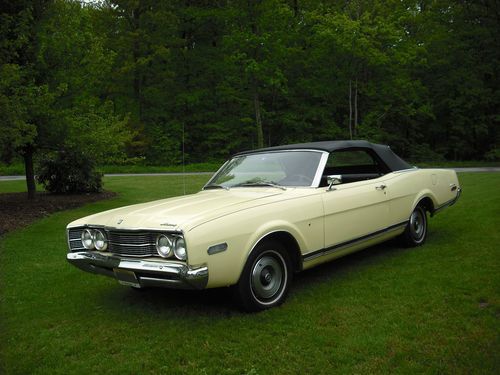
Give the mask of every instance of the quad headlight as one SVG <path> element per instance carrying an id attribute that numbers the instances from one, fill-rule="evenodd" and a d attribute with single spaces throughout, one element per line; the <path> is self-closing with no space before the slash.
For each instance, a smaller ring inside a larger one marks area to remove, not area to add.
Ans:
<path id="1" fill-rule="evenodd" d="M 102 230 L 96 229 L 83 229 L 81 236 L 81 241 L 84 248 L 88 250 L 92 250 L 95 249 L 99 251 L 105 251 L 108 245 L 106 236 Z"/>
<path id="2" fill-rule="evenodd" d="M 173 256 L 179 260 L 183 261 L 187 259 L 187 254 L 185 241 L 183 237 L 179 236 L 174 236 L 166 234 L 159 234 L 156 239 L 156 249 L 159 255 L 165 258 L 169 258 Z"/>
<path id="3" fill-rule="evenodd" d="M 161 234 L 157 237 L 156 242 L 156 249 L 159 255 L 165 258 L 169 257 L 172 255 L 173 249 L 172 239 L 168 236 L 163 234 Z"/>
<path id="4" fill-rule="evenodd" d="M 81 236 L 81 240 L 84 248 L 88 250 L 90 250 L 94 249 L 93 235 L 92 230 L 88 229 L 84 229 L 82 232 Z"/>
<path id="5" fill-rule="evenodd" d="M 178 237 L 175 242 L 174 253 L 175 257 L 180 260 L 186 260 L 187 256 L 186 246 L 185 241 L 183 237 Z"/>
<path id="6" fill-rule="evenodd" d="M 94 232 L 93 240 L 95 248 L 99 251 L 105 251 L 107 248 L 107 239 L 104 233 L 100 230 L 96 229 Z"/>
<path id="7" fill-rule="evenodd" d="M 163 258 L 176 259 L 182 261 L 187 261 L 187 256 L 186 243 L 184 238 L 181 234 L 157 233 L 154 244 L 157 254 Z M 102 252 L 108 251 L 109 245 L 108 234 L 103 228 L 84 228 L 81 232 L 80 238 L 83 247 L 87 250 L 96 250 Z M 146 237 L 137 234 L 134 245 L 128 245 L 115 238 L 113 245 L 111 252 L 116 252 L 119 254 L 137 256 L 137 251 L 130 253 L 127 247 L 136 246 L 140 246 L 139 251 L 143 251 L 144 255 L 152 255 L 149 251 L 151 244 L 149 234 L 147 237 L 148 241 L 146 243 Z M 144 244 L 142 245 L 136 242 L 141 240 L 141 236 L 144 237 Z"/>

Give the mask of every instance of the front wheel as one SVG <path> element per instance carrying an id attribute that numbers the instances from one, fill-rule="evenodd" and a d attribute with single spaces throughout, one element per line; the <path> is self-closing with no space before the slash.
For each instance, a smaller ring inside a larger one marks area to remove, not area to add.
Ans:
<path id="1" fill-rule="evenodd" d="M 262 244 L 255 248 L 246 263 L 239 280 L 234 289 L 236 299 L 244 310 L 249 311 L 259 311 L 280 305 L 285 300 L 292 277 L 290 257 L 282 245 L 278 242 L 270 241 Z"/>
<path id="2" fill-rule="evenodd" d="M 427 216 L 425 208 L 421 205 L 418 205 L 412 213 L 410 217 L 407 225 L 404 232 L 401 237 L 405 245 L 409 247 L 414 247 L 424 244 L 427 234 Z"/>

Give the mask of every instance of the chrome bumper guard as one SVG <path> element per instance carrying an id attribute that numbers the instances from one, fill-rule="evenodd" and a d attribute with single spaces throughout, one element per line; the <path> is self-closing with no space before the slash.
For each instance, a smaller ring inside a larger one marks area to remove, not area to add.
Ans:
<path id="1" fill-rule="evenodd" d="M 89 251 L 71 252 L 67 253 L 67 258 L 68 262 L 81 269 L 88 272 L 112 277 L 118 280 L 121 284 L 128 285 L 135 287 L 162 287 L 180 289 L 204 289 L 208 282 L 208 267 L 202 267 L 193 269 L 186 265 L 172 262 L 126 258 Z"/>

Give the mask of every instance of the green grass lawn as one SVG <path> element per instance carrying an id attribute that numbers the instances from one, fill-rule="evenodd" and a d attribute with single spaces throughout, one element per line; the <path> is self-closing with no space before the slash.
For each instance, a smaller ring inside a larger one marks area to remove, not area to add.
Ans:
<path id="1" fill-rule="evenodd" d="M 182 194 L 183 177 L 105 178 L 105 188 L 120 193 L 117 198 L 54 214 L 24 229 L 13 232 L 0 239 L 0 374 L 323 374 L 370 373 L 495 374 L 500 373 L 500 234 L 500 174 L 459 174 L 464 192 L 458 203 L 430 220 L 428 241 L 422 248 L 403 249 L 396 243 L 386 243 L 303 273 L 296 277 L 287 302 L 280 307 L 257 314 L 240 313 L 234 306 L 227 290 L 188 291 L 154 290 L 137 291 L 121 286 L 114 280 L 82 272 L 66 262 L 65 224 L 79 217 L 122 205 Z M 186 178 L 188 192 L 196 192 L 209 176 L 191 176 Z M 0 192 L 24 190 L 24 181 L 0 182 Z"/>

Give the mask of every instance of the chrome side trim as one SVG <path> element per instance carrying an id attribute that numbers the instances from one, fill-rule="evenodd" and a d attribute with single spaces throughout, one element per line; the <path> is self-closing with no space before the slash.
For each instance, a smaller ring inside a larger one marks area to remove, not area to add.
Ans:
<path id="1" fill-rule="evenodd" d="M 203 186 L 201 190 L 205 190 L 205 187 L 208 185 L 212 183 L 212 182 L 229 162 L 232 158 L 229 158 L 231 159 L 225 161 L 222 165 L 212 176 L 207 183 Z"/>
<path id="2" fill-rule="evenodd" d="M 457 187 L 459 188 L 456 188 L 457 193 L 456 197 L 445 203 L 441 205 L 436 208 L 431 212 L 431 216 L 433 216 L 443 210 L 443 209 L 448 207 L 451 206 L 457 202 L 460 197 L 462 192 L 462 188 L 461 187 Z"/>
<path id="3" fill-rule="evenodd" d="M 407 225 L 408 221 L 407 219 L 406 221 L 396 224 L 375 232 L 347 241 L 322 249 L 308 253 L 302 256 L 303 262 L 307 262 L 322 256 L 326 256 L 338 251 L 360 244 L 360 243 L 374 239 L 378 237 L 399 229 Z"/>
<path id="4" fill-rule="evenodd" d="M 413 168 L 409 168 L 400 170 L 393 171 L 390 173 L 405 173 L 418 170 L 419 168 L 415 166 Z"/>
<path id="5" fill-rule="evenodd" d="M 151 243 L 135 244 L 120 243 L 116 242 L 108 241 L 108 243 L 119 246 L 123 246 L 138 247 L 142 247 L 153 246 L 157 245 L 155 243 Z"/>
<path id="6" fill-rule="evenodd" d="M 208 282 L 208 266 L 203 266 L 196 268 L 192 268 L 183 263 L 179 263 L 166 261 L 146 260 L 140 260 L 131 258 L 100 254 L 94 251 L 84 251 L 80 252 L 71 252 L 67 253 L 67 258 L 68 262 L 84 271 L 116 278 L 115 269 L 134 272 L 140 286 L 153 286 L 183 289 L 204 289 Z"/>
<path id="7" fill-rule="evenodd" d="M 316 188 L 318 188 L 321 182 L 321 179 L 329 156 L 329 152 L 322 152 L 322 154 L 315 176 L 311 185 L 311 187 Z"/>
<path id="8" fill-rule="evenodd" d="M 155 228 L 139 227 L 131 228 L 127 227 L 119 228 L 111 226 L 107 226 L 95 224 L 84 224 L 80 225 L 77 225 L 73 227 L 66 227 L 67 231 L 72 230 L 83 228 L 99 229 L 103 229 L 107 231 L 120 232 L 143 232 L 162 233 L 184 235 L 183 230 L 159 229 Z"/>

